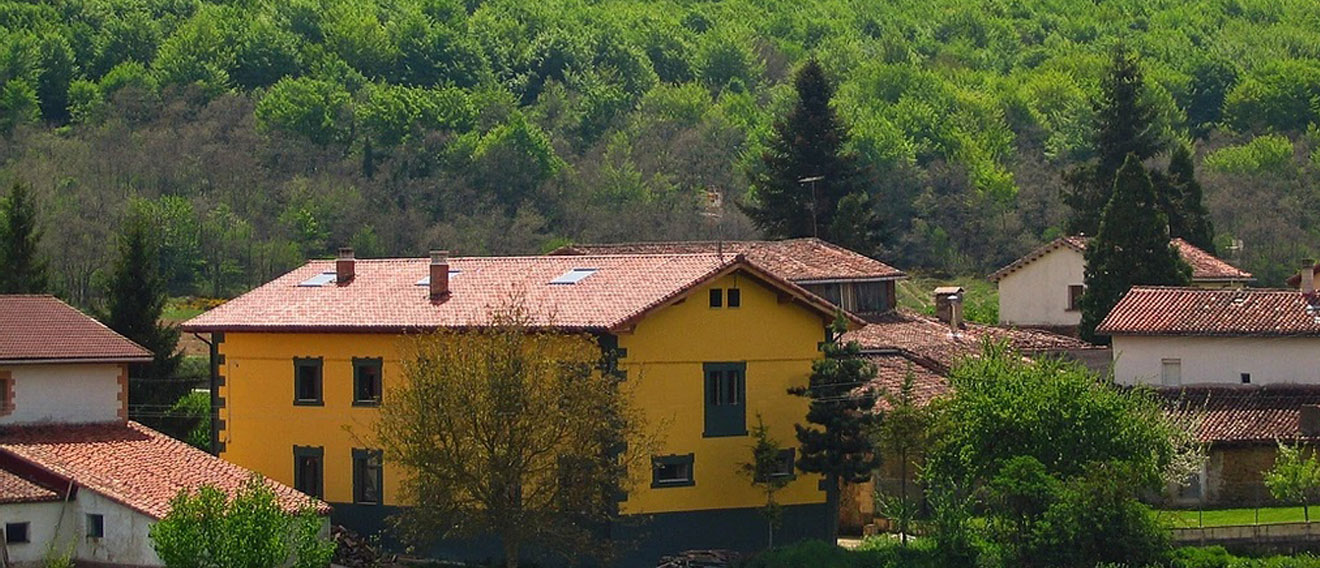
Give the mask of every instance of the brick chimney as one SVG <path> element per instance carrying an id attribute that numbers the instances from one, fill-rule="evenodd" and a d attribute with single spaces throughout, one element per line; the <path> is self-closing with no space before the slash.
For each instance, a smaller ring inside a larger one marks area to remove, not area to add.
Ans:
<path id="1" fill-rule="evenodd" d="M 355 256 L 354 249 L 350 247 L 342 247 L 338 249 L 338 253 L 335 265 L 336 271 L 336 284 L 341 285 L 345 285 L 351 282 L 355 276 Z"/>
<path id="2" fill-rule="evenodd" d="M 1298 429 L 1303 436 L 1313 436 L 1320 435 L 1320 405 L 1301 405 L 1299 410 Z"/>
<path id="3" fill-rule="evenodd" d="M 943 322 L 949 324 L 950 328 L 956 331 L 961 329 L 963 316 L 963 300 L 964 288 L 952 286 L 950 287 L 937 287 L 934 292 L 935 311 L 938 319 Z"/>
<path id="4" fill-rule="evenodd" d="M 1309 260 L 1303 262 L 1299 272 L 1299 290 L 1303 293 L 1312 293 L 1315 289 L 1315 265 Z"/>
<path id="5" fill-rule="evenodd" d="M 430 300 L 439 301 L 448 298 L 450 294 L 449 285 L 449 274 L 448 251 L 444 250 L 434 250 L 430 251 L 429 282 Z"/>

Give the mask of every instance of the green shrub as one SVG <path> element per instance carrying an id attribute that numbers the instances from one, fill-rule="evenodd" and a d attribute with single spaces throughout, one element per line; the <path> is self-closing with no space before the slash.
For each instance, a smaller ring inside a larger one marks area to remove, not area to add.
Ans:
<path id="1" fill-rule="evenodd" d="M 1207 168 L 1225 173 L 1246 174 L 1256 174 L 1269 173 L 1279 175 L 1290 175 L 1295 172 L 1296 166 L 1293 161 L 1294 149 L 1293 143 L 1286 137 L 1281 135 L 1268 135 L 1255 138 L 1245 145 L 1225 147 L 1210 154 L 1205 158 L 1204 164 Z"/>

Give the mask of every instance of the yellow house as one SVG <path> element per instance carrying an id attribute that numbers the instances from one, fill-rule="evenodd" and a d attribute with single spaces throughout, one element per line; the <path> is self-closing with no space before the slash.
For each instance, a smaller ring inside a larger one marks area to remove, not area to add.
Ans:
<path id="1" fill-rule="evenodd" d="M 786 510 L 780 541 L 827 535 L 828 515 L 820 477 L 793 471 L 794 424 L 804 422 L 808 402 L 787 392 L 806 383 L 835 310 L 827 302 L 757 266 L 740 255 L 686 254 L 452 258 L 436 251 L 430 259 L 357 260 L 345 249 L 337 261 L 314 261 L 182 325 L 185 331 L 210 334 L 215 364 L 215 445 L 221 457 L 327 500 L 335 507 L 335 521 L 370 532 L 398 505 L 399 485 L 406 474 L 359 441 L 376 416 L 376 404 L 400 372 L 400 343 L 406 334 L 447 327 L 487 325 L 490 307 L 518 295 L 532 312 L 536 325 L 597 335 L 603 349 L 613 349 L 651 425 L 664 425 L 662 447 L 635 476 L 641 483 L 618 504 L 621 518 L 629 521 L 610 528 L 610 535 L 639 542 L 635 556 L 621 565 L 653 565 L 659 554 L 694 548 L 757 549 L 765 545 L 764 521 L 757 511 L 765 497 L 736 471 L 750 456 L 749 428 L 759 414 L 786 449 L 784 474 L 796 477 L 777 497 Z M 480 559 L 492 555 L 481 543 L 465 543 L 447 551 Z"/>

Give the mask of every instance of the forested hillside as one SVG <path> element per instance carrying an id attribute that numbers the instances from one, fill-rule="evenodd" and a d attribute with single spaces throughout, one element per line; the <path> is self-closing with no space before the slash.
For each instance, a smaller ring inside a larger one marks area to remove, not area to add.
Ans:
<path id="1" fill-rule="evenodd" d="M 31 184 L 55 288 L 78 304 L 96 304 L 122 223 L 132 216 L 153 222 L 172 294 L 230 295 L 347 243 L 363 256 L 416 255 L 436 245 L 464 254 L 533 253 L 567 241 L 749 237 L 756 233 L 738 208 L 774 122 L 793 103 L 792 71 L 814 56 L 837 85 L 836 109 L 851 131 L 850 147 L 871 167 L 885 242 L 874 254 L 895 265 L 965 274 L 985 273 L 1062 231 L 1061 173 L 1092 156 L 1094 101 L 1112 49 L 1120 41 L 1138 54 L 1160 138 L 1191 145 L 1223 253 L 1272 285 L 1317 251 L 1320 99 L 1320 4 L 1312 0 L 726 0 L 722 1 L 560 0 L 68 0 L 0 3 L 0 181 Z M 719 224 L 699 214 L 708 188 L 725 192 L 725 215 Z"/>

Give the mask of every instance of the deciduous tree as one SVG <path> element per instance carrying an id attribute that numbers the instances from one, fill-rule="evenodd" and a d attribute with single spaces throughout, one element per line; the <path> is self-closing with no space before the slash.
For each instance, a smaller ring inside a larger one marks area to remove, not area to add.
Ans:
<path id="1" fill-rule="evenodd" d="M 1186 285 L 1190 279 L 1190 269 L 1170 242 L 1168 222 L 1158 203 L 1152 183 L 1139 159 L 1134 155 L 1128 158 L 1115 180 L 1113 194 L 1103 212 L 1099 233 L 1087 244 L 1085 278 L 1086 290 L 1081 300 L 1081 336 L 1089 341 L 1107 343 L 1109 338 L 1096 335 L 1096 328 L 1133 285 Z"/>
<path id="2" fill-rule="evenodd" d="M 774 548 L 774 532 L 782 522 L 782 507 L 775 498 L 776 493 L 788 485 L 793 479 L 791 472 L 786 474 L 782 470 L 783 463 L 781 444 L 769 434 L 769 430 L 758 413 L 757 424 L 751 431 L 751 436 L 754 442 L 751 448 L 751 461 L 739 464 L 739 472 L 751 480 L 753 485 L 765 495 L 766 502 L 761 508 L 761 513 L 767 519 L 768 540 L 767 548 Z"/>
<path id="3" fill-rule="evenodd" d="M 1279 442 L 1277 456 L 1271 469 L 1264 473 L 1264 481 L 1274 498 L 1291 503 L 1300 503 L 1303 507 L 1305 520 L 1309 523 L 1309 504 L 1320 488 L 1320 460 L 1313 451 L 1306 456 L 1302 447 Z"/>
<path id="4" fill-rule="evenodd" d="M 398 525 L 405 537 L 420 544 L 440 537 L 498 536 L 504 548 L 506 566 L 514 568 L 533 545 L 568 557 L 609 555 L 609 545 L 592 533 L 592 527 L 611 518 L 619 492 L 631 487 L 630 465 L 651 455 L 641 416 L 632 405 L 627 387 L 615 373 L 602 371 L 602 348 L 589 336 L 543 332 L 530 327 L 529 314 L 518 299 L 492 309 L 490 326 L 461 331 L 441 331 L 417 337 L 407 344 L 399 383 L 386 391 L 373 435 L 387 462 L 399 465 L 403 473 L 402 500 L 415 504 L 401 512 Z"/>

